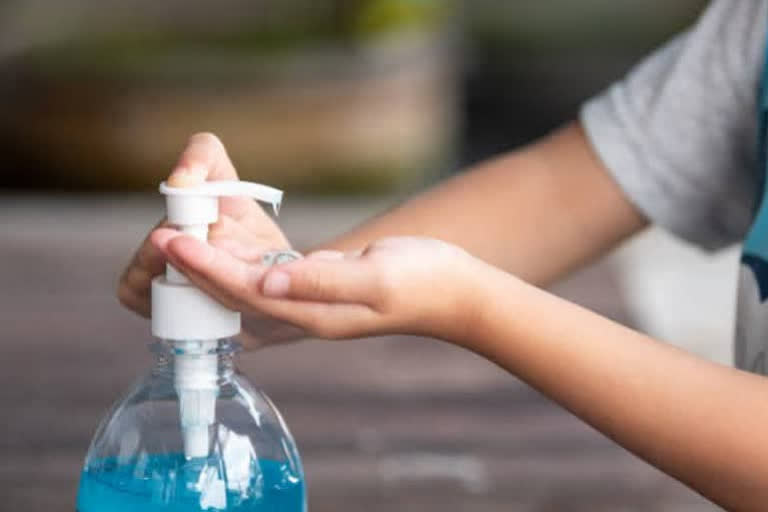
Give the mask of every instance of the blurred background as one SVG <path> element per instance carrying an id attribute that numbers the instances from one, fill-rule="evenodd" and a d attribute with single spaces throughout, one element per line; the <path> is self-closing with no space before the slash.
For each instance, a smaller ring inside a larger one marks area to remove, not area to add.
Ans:
<path id="1" fill-rule="evenodd" d="M 206 130 L 220 134 L 243 178 L 283 187 L 289 192 L 280 222 L 297 247 L 308 246 L 341 232 L 434 181 L 486 157 L 530 141 L 576 115 L 580 104 L 618 78 L 641 57 L 696 19 L 704 0 L 475 1 L 399 0 L 223 0 L 215 3 L 187 0 L 4 0 L 0 5 L 0 148 L 5 168 L 0 181 L 0 320 L 3 330 L 0 358 L 0 510 L 72 511 L 81 462 L 101 414 L 150 362 L 148 324 L 120 309 L 113 292 L 119 272 L 151 224 L 163 213 L 156 189 L 191 133 Z M 475 356 L 428 339 L 388 338 L 347 344 L 306 343 L 241 356 L 241 369 L 277 402 L 300 445 L 308 478 L 310 509 L 529 511 L 708 511 L 716 508 L 618 447 L 513 378 Z M 719 361 L 730 362 L 736 251 L 706 256 L 652 229 L 604 261 L 557 286 L 553 291 L 622 322 Z"/>

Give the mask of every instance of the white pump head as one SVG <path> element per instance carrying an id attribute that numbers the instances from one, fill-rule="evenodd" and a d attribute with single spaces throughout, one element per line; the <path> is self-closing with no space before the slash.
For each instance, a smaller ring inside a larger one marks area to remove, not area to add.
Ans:
<path id="1" fill-rule="evenodd" d="M 189 458 L 208 456 L 210 440 L 209 431 L 215 420 L 215 402 L 218 391 L 217 380 L 217 340 L 237 335 L 241 327 L 240 314 L 225 307 L 192 285 L 184 275 L 168 264 L 165 275 L 154 279 L 152 283 L 152 332 L 154 336 L 171 341 L 177 352 L 175 356 L 175 387 L 180 401 L 180 417 L 184 441 L 185 455 Z M 224 196 L 244 196 L 270 203 L 277 214 L 282 198 L 282 191 L 264 185 L 238 181 L 217 181 L 186 188 L 169 187 L 165 182 L 160 185 L 160 192 L 166 196 L 167 220 L 182 232 L 203 241 L 207 240 L 209 225 L 218 221 L 219 215 L 218 198 Z"/>
<path id="2" fill-rule="evenodd" d="M 227 309 L 190 284 L 185 277 L 169 265 L 164 276 L 156 278 L 152 285 L 152 334 L 166 340 L 216 339 L 234 336 L 240 332 L 240 317 L 238 313 Z M 224 196 L 244 196 L 270 203 L 277 214 L 282 198 L 282 191 L 259 184 L 239 181 L 207 182 L 195 187 L 181 188 L 171 187 L 164 183 L 160 184 L 160 192 L 166 196 L 167 221 L 182 232 L 203 241 L 207 241 L 208 225 L 219 221 L 218 198 Z"/>

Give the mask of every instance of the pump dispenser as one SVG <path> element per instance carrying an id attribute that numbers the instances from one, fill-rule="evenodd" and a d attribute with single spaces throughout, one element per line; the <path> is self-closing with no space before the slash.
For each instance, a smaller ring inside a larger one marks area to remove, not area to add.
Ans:
<path id="1" fill-rule="evenodd" d="M 152 283 L 152 333 L 155 337 L 172 342 L 177 349 L 175 387 L 179 397 L 181 424 L 184 440 L 185 455 L 189 458 L 207 456 L 209 448 L 209 428 L 215 422 L 216 378 L 216 340 L 236 336 L 241 330 L 240 314 L 226 308 L 192 285 L 186 277 L 168 263 L 165 276 L 156 277 Z M 282 200 L 282 191 L 263 185 L 239 181 L 205 182 L 199 186 L 180 188 L 161 183 L 159 190 L 166 198 L 166 214 L 168 222 L 185 234 L 207 242 L 209 226 L 219 220 L 219 196 L 246 196 L 271 204 L 276 215 Z"/>
<path id="2" fill-rule="evenodd" d="M 124 398 L 117 403 L 97 431 L 87 455 L 78 497 L 78 512 L 132 511 L 265 510 L 305 511 L 303 472 L 295 444 L 280 415 L 265 395 L 253 389 L 235 369 L 232 358 L 238 346 L 231 338 L 241 332 L 240 314 L 225 307 L 197 288 L 173 266 L 167 265 L 165 273 L 152 281 L 152 334 L 160 340 L 153 346 L 157 356 L 155 368 Z M 282 200 L 282 191 L 259 184 L 236 181 L 217 181 L 186 188 L 178 188 L 162 183 L 159 191 L 165 196 L 167 221 L 182 233 L 207 242 L 209 226 L 219 219 L 219 197 L 244 196 L 271 204 L 276 215 Z M 284 258 L 263 258 L 264 265 Z M 289 259 L 299 257 L 294 251 L 285 251 Z"/>

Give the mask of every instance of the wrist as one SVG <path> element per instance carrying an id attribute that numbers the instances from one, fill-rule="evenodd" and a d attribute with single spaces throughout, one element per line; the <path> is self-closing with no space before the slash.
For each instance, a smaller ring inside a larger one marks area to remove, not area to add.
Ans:
<path id="1" fill-rule="evenodd" d="M 458 278 L 455 294 L 455 300 L 451 301 L 451 307 L 438 326 L 440 330 L 437 337 L 478 353 L 487 353 L 485 334 L 491 331 L 500 320 L 506 322 L 512 320 L 502 312 L 510 301 L 517 301 L 516 297 L 522 294 L 528 285 L 513 275 L 478 259 L 473 259 L 473 263 L 463 272 L 453 274 Z"/>

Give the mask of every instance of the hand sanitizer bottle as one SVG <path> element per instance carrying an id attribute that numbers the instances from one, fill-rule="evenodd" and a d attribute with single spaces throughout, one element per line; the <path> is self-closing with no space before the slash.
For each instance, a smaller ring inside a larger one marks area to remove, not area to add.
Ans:
<path id="1" fill-rule="evenodd" d="M 229 310 L 194 287 L 183 274 L 168 264 L 165 275 L 154 279 L 152 287 L 152 334 L 159 339 L 153 346 L 155 365 L 111 410 L 98 428 L 87 454 L 81 477 L 77 503 L 77 512 L 120 512 L 265 511 L 306 512 L 306 505 L 303 471 L 295 443 L 280 415 L 266 395 L 252 387 L 236 370 L 233 359 L 239 345 L 230 338 L 240 333 L 240 314 Z M 261 185 L 234 181 L 206 183 L 192 188 L 173 188 L 161 183 L 160 190 L 166 197 L 168 222 L 187 234 L 206 241 L 209 225 L 218 220 L 218 198 L 222 196 L 247 196 L 271 203 L 276 213 L 282 198 L 281 191 Z"/>

